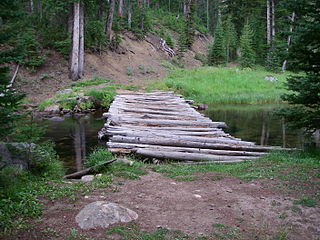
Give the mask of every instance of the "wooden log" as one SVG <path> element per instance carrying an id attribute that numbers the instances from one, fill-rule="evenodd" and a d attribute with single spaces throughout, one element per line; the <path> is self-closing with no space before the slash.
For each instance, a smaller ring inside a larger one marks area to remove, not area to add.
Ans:
<path id="1" fill-rule="evenodd" d="M 111 138 L 110 139 L 111 142 L 131 143 L 146 144 L 154 145 L 169 146 L 184 147 L 195 148 L 203 148 L 207 149 L 226 150 L 247 151 L 260 152 L 264 152 L 272 150 L 281 150 L 284 148 L 276 147 L 257 146 L 237 145 L 218 143 L 213 143 L 193 142 L 181 140 L 173 140 L 166 138 L 143 138 L 125 137 L 115 136 Z"/>
<path id="2" fill-rule="evenodd" d="M 107 128 L 106 131 L 109 135 L 125 135 L 130 132 L 134 133 L 138 132 L 137 133 L 141 132 L 155 134 L 159 133 L 160 134 L 166 134 L 167 136 L 171 134 L 174 135 L 193 136 L 203 136 L 201 137 L 208 136 L 221 136 L 228 137 L 233 139 L 237 139 L 233 137 L 232 137 L 228 134 L 227 134 L 222 131 L 199 132 L 191 132 L 181 131 L 177 131 L 171 130 L 173 131 L 163 130 L 155 130 L 149 129 L 141 130 L 137 130 L 125 128 L 115 129 L 111 128 Z"/>
<path id="3" fill-rule="evenodd" d="M 131 114 L 125 114 L 126 117 L 138 118 L 145 119 L 156 119 L 173 120 L 191 120 L 195 121 L 200 120 L 205 120 L 207 119 L 201 116 L 199 118 L 198 116 L 194 116 L 188 115 L 190 116 L 184 115 L 185 116 L 177 115 L 166 115 L 148 114 L 137 114 L 133 113 Z M 108 117 L 112 117 L 113 116 L 110 112 L 109 115 L 105 114 L 104 116 Z"/>
<path id="4" fill-rule="evenodd" d="M 144 148 L 151 149 L 168 151 L 177 152 L 183 152 L 209 154 L 219 155 L 238 156 L 261 156 L 266 154 L 266 152 L 257 152 L 243 151 L 221 150 L 204 149 L 196 148 L 178 147 L 164 146 L 152 145 L 142 144 L 122 143 L 112 142 L 108 142 L 107 145 L 108 149 L 117 149 L 121 150 L 125 149 L 130 153 L 134 151 L 139 148 Z"/>
<path id="5" fill-rule="evenodd" d="M 165 126 L 161 127 L 157 126 L 149 126 L 148 129 L 153 130 L 160 130 L 177 131 L 194 132 L 198 132 L 217 131 L 222 131 L 221 129 L 217 128 L 212 128 L 190 127 L 186 127 L 182 126 L 182 127 L 179 126 L 175 127 Z M 107 128 L 112 127 L 110 128 L 122 129 L 120 128 L 127 129 L 132 129 L 145 130 L 146 128 L 142 126 L 123 124 L 120 126 L 108 126 Z"/>
<path id="6" fill-rule="evenodd" d="M 110 164 L 117 160 L 118 159 L 115 159 L 108 161 L 93 167 L 87 168 L 83 170 L 75 172 L 76 173 L 69 174 L 64 176 L 63 179 L 76 179 L 80 178 L 85 175 L 97 173 L 99 172 L 98 169 L 102 167 Z"/>
<path id="7" fill-rule="evenodd" d="M 139 108 L 139 109 L 124 107 L 119 107 L 116 109 L 111 108 L 108 113 L 104 113 L 103 116 L 104 118 L 108 118 L 114 112 L 118 112 L 116 113 L 122 112 L 122 114 L 130 113 L 143 114 L 150 114 L 168 116 L 191 116 L 189 115 L 196 116 L 203 116 L 202 114 L 198 112 L 191 114 L 187 112 L 182 112 L 164 111 L 160 111 L 147 109 L 143 109 Z"/>
<path id="8" fill-rule="evenodd" d="M 200 121 L 190 121 L 170 120 L 155 120 L 131 118 L 126 118 L 124 117 L 120 119 L 115 118 L 117 117 L 114 117 L 110 118 L 110 121 L 114 122 L 115 125 L 121 125 L 122 123 L 151 125 L 152 126 L 201 126 L 223 128 L 227 127 L 226 123 L 220 122 Z"/>
<path id="9" fill-rule="evenodd" d="M 110 135 L 115 137 L 116 136 L 136 137 L 151 138 L 168 138 L 174 140 L 179 140 L 195 142 L 210 143 L 223 143 L 227 144 L 246 145 L 254 145 L 254 143 L 245 141 L 238 140 L 231 137 L 221 135 L 217 134 L 219 135 L 212 137 L 207 137 L 203 136 L 203 137 L 196 136 L 176 135 L 172 133 L 151 132 L 149 131 L 122 131 L 117 133 L 115 132 L 110 132 L 111 134 Z"/>
<path id="10" fill-rule="evenodd" d="M 167 151 L 159 151 L 144 149 L 137 149 L 136 152 L 139 155 L 146 157 L 162 159 L 168 159 L 180 161 L 238 161 L 251 160 L 256 159 L 256 157 L 250 156 L 251 157 L 241 156 L 229 156 L 215 155 L 192 153 L 169 152 Z"/>

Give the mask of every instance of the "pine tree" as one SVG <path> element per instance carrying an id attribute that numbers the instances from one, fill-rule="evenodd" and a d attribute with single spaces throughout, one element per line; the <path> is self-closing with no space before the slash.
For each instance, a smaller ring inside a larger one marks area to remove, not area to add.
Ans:
<path id="1" fill-rule="evenodd" d="M 17 114 L 14 112 L 18 109 L 20 102 L 20 101 L 24 96 L 25 95 L 19 94 L 18 94 L 14 88 L 10 87 L 9 88 L 10 83 L 9 76 L 8 77 L 9 68 L 5 67 L 0 67 L 0 139 L 2 139 L 12 132 L 14 128 L 14 122 L 19 118 Z M 2 64 L 3 62 L 0 59 L 0 61 Z"/>
<path id="2" fill-rule="evenodd" d="M 235 56 L 236 49 L 237 43 L 237 35 L 234 24 L 232 23 L 232 19 L 231 15 L 229 15 L 224 25 L 224 39 L 226 51 L 226 61 L 228 62 L 233 60 Z"/>
<path id="3" fill-rule="evenodd" d="M 307 132 L 312 132 L 320 128 L 320 45 L 320 33 L 319 29 L 320 23 L 320 13 L 319 15 L 320 3 L 318 0 L 312 0 L 306 1 L 304 0 L 286 1 L 287 7 L 293 12 L 297 14 L 298 19 L 294 27 L 293 41 L 289 51 L 289 57 L 291 62 L 294 62 L 295 70 L 301 70 L 305 72 L 305 75 L 292 76 L 287 79 L 287 89 L 294 92 L 283 95 L 283 100 L 288 101 L 292 106 L 292 108 L 283 109 L 280 114 L 285 117 L 288 122 L 294 127 L 299 128 L 305 128 Z"/>
<path id="4" fill-rule="evenodd" d="M 253 33 L 251 29 L 249 24 L 248 23 L 244 26 L 240 40 L 240 53 L 241 53 L 239 61 L 242 67 L 251 67 L 254 65 L 255 61 L 255 53 L 253 49 L 252 38 L 253 40 Z"/>
<path id="5" fill-rule="evenodd" d="M 226 52 L 226 48 L 224 40 L 225 36 L 224 35 L 224 31 L 222 25 L 221 20 L 219 19 L 216 27 L 214 37 L 214 41 L 209 50 L 208 61 L 210 66 L 211 65 L 218 64 L 222 64 L 226 62 L 226 57 L 227 59 Z"/>

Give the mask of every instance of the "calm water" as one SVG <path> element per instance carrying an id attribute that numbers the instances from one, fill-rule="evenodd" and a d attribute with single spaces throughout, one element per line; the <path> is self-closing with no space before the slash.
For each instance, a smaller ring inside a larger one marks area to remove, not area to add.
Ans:
<path id="1" fill-rule="evenodd" d="M 225 131 L 236 137 L 240 138 L 243 140 L 255 142 L 258 145 L 266 145 L 288 147 L 295 147 L 302 148 L 305 141 L 301 131 L 294 131 L 287 129 L 286 124 L 283 120 L 275 117 L 272 113 L 273 110 L 280 106 L 270 105 L 212 105 L 206 110 L 205 115 L 216 121 L 227 122 L 228 127 Z"/>
<path id="2" fill-rule="evenodd" d="M 41 120 L 40 125 L 44 126 L 46 130 L 45 136 L 45 140 L 53 140 L 55 143 L 55 148 L 59 157 L 59 159 L 63 161 L 65 167 L 69 173 L 81 170 L 83 165 L 83 161 L 86 155 L 96 146 L 102 143 L 98 142 L 97 134 L 99 130 L 103 127 L 104 122 L 101 118 L 102 114 L 100 111 L 95 113 L 82 116 L 73 116 L 65 117 L 63 121 Z"/>
<path id="3" fill-rule="evenodd" d="M 302 147 L 305 140 L 302 135 L 301 131 L 291 131 L 286 128 L 286 124 L 280 119 L 274 118 L 271 113 L 275 106 L 267 105 L 213 105 L 204 113 L 214 121 L 222 121 L 227 123 L 228 127 L 225 131 L 237 137 L 247 141 L 252 141 L 259 145 L 268 145 L 288 147 Z M 73 116 L 67 117 L 62 121 L 42 120 L 39 125 L 45 126 L 46 132 L 45 139 L 50 139 L 54 141 L 56 145 L 56 150 L 60 159 L 64 162 L 64 166 L 71 172 L 77 171 L 82 169 L 83 161 L 85 157 L 90 152 L 92 148 L 100 144 L 97 138 L 97 133 L 103 126 L 104 122 L 101 118 L 102 114 L 100 111 L 95 113 L 77 117 Z"/>

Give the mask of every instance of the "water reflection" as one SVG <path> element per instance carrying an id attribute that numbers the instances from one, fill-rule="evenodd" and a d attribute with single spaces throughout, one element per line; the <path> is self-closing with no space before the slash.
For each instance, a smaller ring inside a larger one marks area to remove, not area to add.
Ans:
<path id="1" fill-rule="evenodd" d="M 87 153 L 90 153 L 90 150 L 95 146 L 99 144 L 97 137 L 97 133 L 103 126 L 104 122 L 101 118 L 101 112 L 96 113 L 83 116 L 72 116 L 66 117 L 63 121 L 59 121 L 45 120 L 39 122 L 39 124 L 45 127 L 46 131 L 45 135 L 44 140 L 53 140 L 55 143 L 55 149 L 59 155 L 59 159 L 63 161 L 65 169 L 68 169 L 68 173 L 77 171 L 81 170 L 83 166 L 83 162 L 85 158 Z"/>
<path id="2" fill-rule="evenodd" d="M 304 144 L 305 140 L 301 131 L 294 131 L 287 129 L 284 119 L 280 119 L 273 116 L 272 110 L 280 106 L 270 105 L 222 105 L 218 106 L 212 104 L 204 114 L 215 121 L 223 121 L 227 123 L 228 127 L 226 131 L 235 136 L 247 141 L 253 141 L 255 144 L 288 147 L 295 147 L 302 148 Z"/>

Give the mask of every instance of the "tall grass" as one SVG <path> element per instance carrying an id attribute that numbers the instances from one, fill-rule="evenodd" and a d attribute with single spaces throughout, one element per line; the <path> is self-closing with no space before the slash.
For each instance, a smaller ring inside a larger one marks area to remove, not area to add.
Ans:
<path id="1" fill-rule="evenodd" d="M 191 69 L 175 69 L 165 78 L 164 82 L 158 83 L 153 83 L 153 88 L 170 89 L 198 102 L 205 103 L 259 103 L 268 103 L 281 102 L 280 96 L 286 91 L 284 88 L 285 79 L 288 77 L 289 73 L 281 74 L 276 74 L 268 72 L 261 68 L 255 69 L 245 69 L 241 70 L 236 68 L 218 67 L 201 67 L 203 68 Z M 266 75 L 272 75 L 279 80 L 275 82 L 270 82 L 265 80 Z"/>

